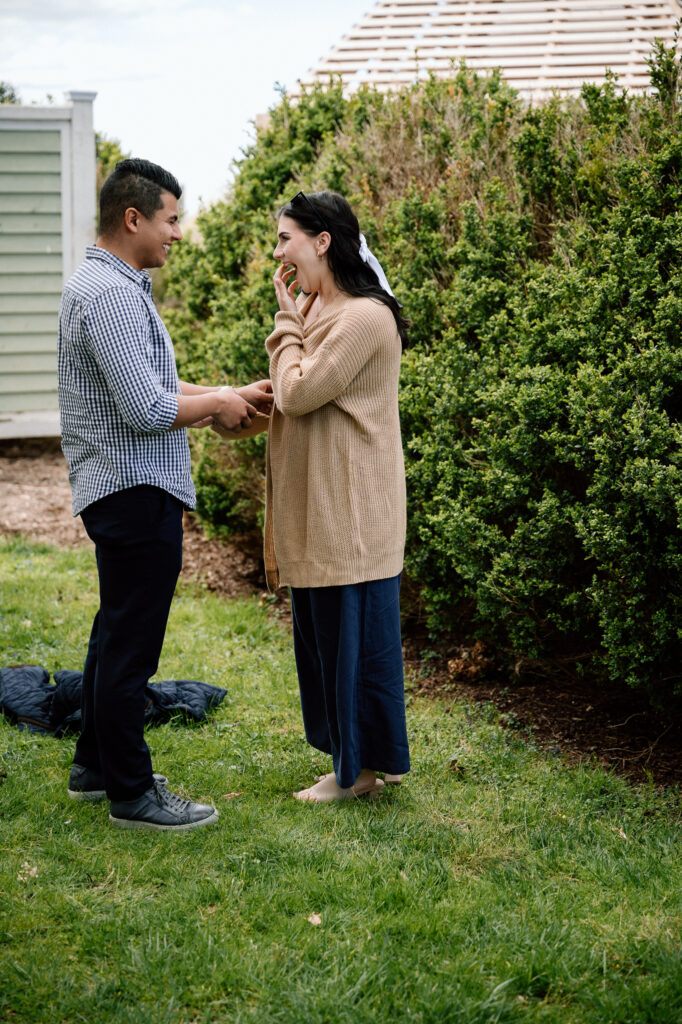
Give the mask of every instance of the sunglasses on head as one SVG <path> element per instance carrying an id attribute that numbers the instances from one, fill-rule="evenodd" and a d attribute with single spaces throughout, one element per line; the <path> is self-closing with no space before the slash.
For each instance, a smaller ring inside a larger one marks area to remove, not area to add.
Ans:
<path id="1" fill-rule="evenodd" d="M 324 230 L 332 234 L 324 218 L 316 209 L 312 202 L 308 198 L 303 191 L 299 191 L 290 201 L 289 205 L 294 206 L 303 202 L 313 214 Z"/>

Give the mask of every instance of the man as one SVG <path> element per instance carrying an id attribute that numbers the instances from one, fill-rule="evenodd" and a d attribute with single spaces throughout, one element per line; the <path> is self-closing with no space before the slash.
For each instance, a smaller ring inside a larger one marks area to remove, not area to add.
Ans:
<path id="1" fill-rule="evenodd" d="M 201 387 L 179 381 L 171 341 L 152 300 L 148 268 L 164 266 L 170 246 L 182 237 L 178 220 L 179 183 L 170 173 L 149 161 L 134 159 L 121 161 L 102 187 L 100 199 L 100 235 L 64 289 L 59 317 L 59 394 L 63 451 L 69 464 L 74 516 L 79 514 L 95 546 L 101 605 L 93 623 L 83 675 L 82 726 L 69 779 L 68 794 L 78 800 L 110 799 L 110 819 L 119 827 L 184 830 L 216 821 L 215 808 L 186 800 L 168 791 L 165 777 L 153 774 L 150 754 L 143 736 L 146 684 L 157 669 L 172 597 L 182 562 L 182 509 L 196 506 L 185 427 L 211 424 L 233 434 L 250 427 L 252 416 L 269 411 L 272 395 L 267 380 L 241 389 Z"/>

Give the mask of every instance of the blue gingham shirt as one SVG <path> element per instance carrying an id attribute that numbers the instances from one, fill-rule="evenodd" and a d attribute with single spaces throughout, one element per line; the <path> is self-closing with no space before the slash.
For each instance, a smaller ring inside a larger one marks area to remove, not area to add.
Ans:
<path id="1" fill-rule="evenodd" d="M 162 488 L 193 509 L 196 502 L 186 429 L 170 430 L 177 415 L 180 387 L 171 340 L 152 300 L 150 274 L 137 270 L 107 250 L 93 246 L 86 249 L 86 258 L 65 286 L 59 311 L 58 384 L 63 451 L 69 464 L 74 516 L 107 494 L 141 484 Z"/>

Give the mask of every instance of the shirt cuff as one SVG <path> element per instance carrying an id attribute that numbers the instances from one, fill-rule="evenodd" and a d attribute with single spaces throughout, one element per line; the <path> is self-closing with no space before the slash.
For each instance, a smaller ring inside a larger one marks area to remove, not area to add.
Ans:
<path id="1" fill-rule="evenodd" d="M 177 395 L 169 392 L 164 392 L 154 404 L 150 410 L 150 417 L 149 415 L 151 429 L 156 432 L 162 433 L 170 430 L 178 415 L 179 404 Z"/>

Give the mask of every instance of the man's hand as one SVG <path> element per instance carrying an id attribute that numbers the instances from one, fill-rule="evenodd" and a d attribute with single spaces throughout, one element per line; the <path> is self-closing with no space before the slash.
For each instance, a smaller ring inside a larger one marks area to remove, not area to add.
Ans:
<path id="1" fill-rule="evenodd" d="M 270 424 L 270 417 L 261 413 L 256 413 L 249 428 L 232 431 L 226 430 L 214 422 L 211 426 L 211 429 L 225 440 L 236 440 L 248 438 L 267 431 Z"/>
<path id="2" fill-rule="evenodd" d="M 217 426 L 233 435 L 241 435 L 242 430 L 248 430 L 251 426 L 253 417 L 259 415 L 267 421 L 274 401 L 270 380 L 263 380 L 239 389 L 228 387 L 207 387 L 181 382 L 181 393 L 177 396 L 178 406 L 178 413 L 171 428 Z M 259 429 L 267 429 L 267 424 Z"/>
<path id="3" fill-rule="evenodd" d="M 251 417 L 256 415 L 257 409 L 232 388 L 228 387 L 222 389 L 215 394 L 216 410 L 213 414 L 213 419 L 217 425 L 229 431 L 236 433 L 251 426 Z"/>
<path id="4" fill-rule="evenodd" d="M 268 415 L 271 413 L 274 398 L 270 380 L 261 380 L 248 385 L 234 389 L 243 399 L 251 404 L 261 413 Z"/>

